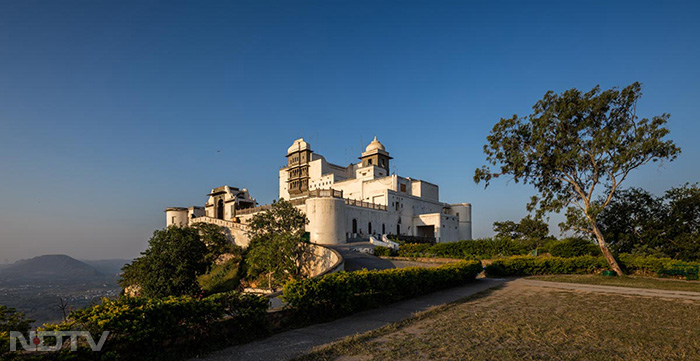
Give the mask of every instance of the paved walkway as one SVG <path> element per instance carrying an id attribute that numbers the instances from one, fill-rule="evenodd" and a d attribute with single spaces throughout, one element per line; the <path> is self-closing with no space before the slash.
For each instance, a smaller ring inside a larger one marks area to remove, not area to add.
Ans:
<path id="1" fill-rule="evenodd" d="M 374 270 L 380 270 L 394 268 L 402 268 L 418 266 L 425 267 L 433 267 L 440 266 L 442 263 L 429 263 L 406 260 L 396 260 L 379 258 L 369 254 L 361 252 L 361 250 L 372 249 L 375 247 L 368 242 L 352 242 L 347 244 L 331 246 L 341 254 L 345 261 L 345 270 L 349 272 L 363 269 Z"/>
<path id="2" fill-rule="evenodd" d="M 679 299 L 700 300 L 700 292 L 682 291 L 671 290 L 651 289 L 624 287 L 572 283 L 544 281 L 520 278 L 514 281 L 512 285 L 526 285 L 547 288 L 553 288 L 580 291 L 589 292 L 644 296 L 650 297 Z"/>
<path id="3" fill-rule="evenodd" d="M 427 310 L 433 307 L 453 302 L 504 283 L 505 279 L 486 279 L 482 278 L 464 286 L 452 288 L 396 303 L 382 308 L 366 311 L 330 322 L 284 332 L 253 342 L 224 349 L 205 356 L 196 360 L 221 361 L 227 360 L 236 361 L 261 360 L 288 360 L 308 352 L 315 347 L 342 339 L 342 338 L 376 329 L 392 323 L 401 321 L 410 317 L 415 313 Z"/>

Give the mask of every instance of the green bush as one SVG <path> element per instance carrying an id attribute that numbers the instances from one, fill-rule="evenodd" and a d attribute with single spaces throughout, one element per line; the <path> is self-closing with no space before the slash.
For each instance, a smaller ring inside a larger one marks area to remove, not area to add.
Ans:
<path id="1" fill-rule="evenodd" d="M 97 338 L 104 331 L 111 331 L 101 354 L 117 354 L 122 359 L 142 359 L 152 357 L 166 349 L 196 348 L 216 338 L 218 343 L 224 342 L 231 343 L 247 339 L 258 330 L 264 329 L 265 316 L 268 306 L 268 300 L 262 297 L 231 292 L 216 295 L 199 300 L 188 296 L 155 299 L 147 298 L 135 298 L 103 299 L 101 304 L 70 313 L 69 320 L 60 324 L 46 325 L 46 330 L 85 330 Z"/>
<path id="2" fill-rule="evenodd" d="M 541 257 L 519 256 L 496 260 L 484 268 L 488 277 L 524 276 L 533 275 L 562 274 L 586 274 L 593 273 L 610 268 L 607 262 L 603 257 L 583 256 L 567 258 L 557 257 Z M 622 269 L 629 273 L 634 273 L 649 276 L 685 276 L 690 279 L 697 276 L 697 271 L 700 267 L 700 263 L 694 262 L 683 262 L 667 258 L 642 257 L 626 254 L 622 254 L 617 257 L 618 262 Z"/>
<path id="3" fill-rule="evenodd" d="M 524 276 L 533 275 L 560 274 L 584 274 L 593 273 L 599 270 L 605 269 L 609 266 L 603 257 L 583 256 L 570 258 L 552 257 L 543 257 L 517 256 L 509 258 L 496 260 L 484 268 L 488 277 Z"/>
<path id="4" fill-rule="evenodd" d="M 430 256 L 429 251 L 433 245 L 429 244 L 421 243 L 407 243 L 405 244 L 401 244 L 399 247 L 398 255 L 402 257 L 415 257 Z"/>
<path id="5" fill-rule="evenodd" d="M 283 299 L 297 311 L 297 315 L 304 319 L 311 319 L 335 317 L 349 314 L 361 310 L 371 308 L 442 289 L 462 284 L 473 279 L 483 270 L 479 261 L 463 261 L 432 268 L 414 267 L 410 268 L 381 270 L 333 273 L 318 278 L 290 281 L 283 288 Z"/>
<path id="6" fill-rule="evenodd" d="M 602 256 L 599 246 L 588 240 L 581 238 L 568 238 L 563 240 L 555 242 L 549 245 L 549 252 L 552 256 L 568 258 L 588 255 L 591 256 Z"/>
<path id="7" fill-rule="evenodd" d="M 26 335 L 30 328 L 31 324 L 35 320 L 27 319 L 24 313 L 17 311 L 13 308 L 8 307 L 4 305 L 0 305 L 0 355 L 3 355 L 9 351 L 10 347 L 10 331 L 16 331 L 21 332 Z"/>
<path id="8" fill-rule="evenodd" d="M 374 251 L 374 255 L 378 257 L 383 257 L 381 256 L 387 257 L 395 255 L 396 252 L 392 249 L 388 247 L 379 246 L 375 246 Z"/>
<path id="9" fill-rule="evenodd" d="M 198 277 L 198 282 L 203 291 L 208 295 L 235 290 L 240 284 L 241 274 L 240 269 L 241 257 L 235 257 L 219 265 L 214 265 L 209 273 L 207 273 Z"/>
<path id="10" fill-rule="evenodd" d="M 509 238 L 500 237 L 492 239 L 468 240 L 446 243 L 439 243 L 434 245 L 422 244 L 405 244 L 400 246 L 398 253 L 399 256 L 408 257 L 433 257 L 473 259 L 474 258 L 491 258 L 516 255 L 523 255 L 528 253 L 529 249 L 522 244 Z"/>
<path id="11" fill-rule="evenodd" d="M 646 257 L 627 254 L 622 254 L 618 256 L 618 262 L 623 269 L 630 273 L 634 273 L 647 276 L 684 276 L 689 279 L 697 279 L 698 275 L 698 269 L 700 269 L 700 262 L 685 262 L 667 258 Z"/>

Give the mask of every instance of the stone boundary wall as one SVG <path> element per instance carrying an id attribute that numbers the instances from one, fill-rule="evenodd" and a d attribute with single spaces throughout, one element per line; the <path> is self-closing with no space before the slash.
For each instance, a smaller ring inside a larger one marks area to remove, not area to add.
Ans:
<path id="1" fill-rule="evenodd" d="M 312 256 L 308 261 L 307 266 L 304 267 L 308 277 L 310 278 L 322 276 L 329 273 L 339 272 L 344 270 L 344 259 L 337 250 L 313 243 L 306 244 L 310 248 L 310 252 Z"/>

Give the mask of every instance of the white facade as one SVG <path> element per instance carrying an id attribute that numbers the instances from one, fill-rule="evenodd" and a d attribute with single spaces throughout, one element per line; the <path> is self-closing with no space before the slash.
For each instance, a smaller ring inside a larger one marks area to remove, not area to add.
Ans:
<path id="1" fill-rule="evenodd" d="M 310 144 L 299 138 L 287 150 L 288 166 L 279 170 L 279 197 L 287 200 L 306 201 L 298 205 L 306 214 L 310 221 L 307 227 L 312 242 L 327 244 L 345 243 L 349 239 L 365 239 L 372 235 L 393 235 L 415 237 L 433 238 L 438 242 L 449 242 L 471 238 L 471 207 L 468 203 L 448 204 L 439 201 L 439 186 L 428 182 L 389 174 L 389 162 L 391 158 L 383 145 L 375 138 L 362 153 L 360 162 L 344 167 L 327 162 L 323 156 L 313 153 Z M 331 200 L 339 197 L 343 200 Z"/>
<path id="2" fill-rule="evenodd" d="M 310 145 L 303 138 L 295 140 L 287 150 L 287 166 L 279 170 L 279 198 L 289 200 L 305 213 L 309 221 L 307 228 L 312 242 L 320 244 L 341 244 L 354 239 L 367 239 L 371 236 L 391 235 L 405 238 L 416 237 L 429 238 L 439 242 L 451 242 L 471 238 L 471 205 L 467 203 L 450 204 L 439 202 L 439 187 L 431 183 L 389 173 L 390 156 L 383 145 L 375 138 L 359 156 L 360 162 L 343 167 L 329 162 L 322 156 L 313 152 Z M 224 186 L 212 189 L 205 207 L 176 208 L 166 208 L 166 225 L 186 225 L 198 222 L 208 222 L 226 226 L 237 244 L 246 246 L 248 242 L 244 230 L 246 224 L 255 212 L 264 210 L 265 206 L 255 208 L 256 202 L 245 189 Z"/>

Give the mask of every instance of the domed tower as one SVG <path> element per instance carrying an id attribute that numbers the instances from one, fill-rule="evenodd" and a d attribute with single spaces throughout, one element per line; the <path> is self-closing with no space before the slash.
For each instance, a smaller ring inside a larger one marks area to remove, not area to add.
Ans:
<path id="1" fill-rule="evenodd" d="M 287 185 L 290 196 L 302 195 L 308 191 L 309 173 L 309 163 L 311 160 L 311 155 L 312 151 L 309 144 L 301 138 L 294 141 L 292 145 L 288 149 L 286 156 L 288 160 L 287 173 L 288 171 Z"/>
<path id="2" fill-rule="evenodd" d="M 367 166 L 372 165 L 380 167 L 384 169 L 389 173 L 389 162 L 392 157 L 390 157 L 383 144 L 377 140 L 377 137 L 375 136 L 373 141 L 366 147 L 365 151 L 361 154 L 362 166 Z"/>

